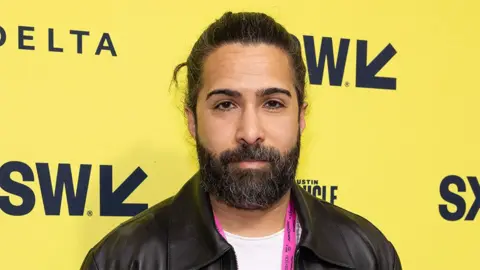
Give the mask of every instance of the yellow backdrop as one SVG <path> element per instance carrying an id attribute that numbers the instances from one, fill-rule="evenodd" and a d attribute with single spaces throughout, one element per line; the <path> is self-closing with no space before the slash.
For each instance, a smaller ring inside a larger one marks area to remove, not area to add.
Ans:
<path id="1" fill-rule="evenodd" d="M 248 0 L 232 2 L 224 1 L 82 1 L 78 3 L 56 0 L 40 1 L 4 1 L 0 5 L 0 240 L 0 269 L 78 269 L 88 249 L 110 230 L 133 214 L 175 193 L 196 169 L 194 146 L 187 136 L 180 102 L 182 94 L 169 86 L 174 66 L 186 58 L 193 43 L 204 28 L 226 11 L 263 11 L 273 16 L 286 26 L 304 44 L 312 85 L 307 89 L 310 108 L 298 176 L 299 182 L 316 195 L 362 215 L 378 226 L 396 246 L 405 269 L 479 269 L 477 257 L 480 237 L 480 214 L 474 218 L 480 204 L 480 168 L 478 67 L 480 52 L 478 5 L 476 1 L 284 1 Z M 319 61 L 321 55 L 328 60 L 330 54 L 335 61 L 329 64 Z"/>

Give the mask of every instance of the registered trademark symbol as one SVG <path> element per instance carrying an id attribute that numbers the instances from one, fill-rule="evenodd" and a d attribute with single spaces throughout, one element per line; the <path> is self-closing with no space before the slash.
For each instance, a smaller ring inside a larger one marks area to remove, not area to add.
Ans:
<path id="1" fill-rule="evenodd" d="M 87 210 L 87 214 L 90 218 L 93 214 L 93 213 L 90 209 L 88 212 Z"/>
<path id="2" fill-rule="evenodd" d="M 346 81 L 344 85 L 346 86 L 344 87 L 349 87 L 350 85 L 351 84 L 347 81 L 347 83 Z"/>

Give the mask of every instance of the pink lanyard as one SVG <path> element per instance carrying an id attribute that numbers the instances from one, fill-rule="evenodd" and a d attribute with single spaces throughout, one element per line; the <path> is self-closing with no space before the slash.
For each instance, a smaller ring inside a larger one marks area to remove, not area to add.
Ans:
<path id="1" fill-rule="evenodd" d="M 293 265 L 296 242 L 296 235 L 295 231 L 296 219 L 296 213 L 294 209 L 292 201 L 290 201 L 288 206 L 285 220 L 284 235 L 284 247 L 282 253 L 282 265 L 281 270 L 289 270 L 294 269 Z M 221 226 L 217 218 L 214 216 L 216 226 L 219 233 L 226 239 L 224 231 Z"/>

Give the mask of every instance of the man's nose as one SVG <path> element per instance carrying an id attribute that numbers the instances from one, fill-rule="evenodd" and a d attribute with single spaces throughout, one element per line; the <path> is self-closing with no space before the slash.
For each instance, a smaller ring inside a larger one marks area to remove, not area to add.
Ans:
<path id="1" fill-rule="evenodd" d="M 254 144 L 263 142 L 265 138 L 264 130 L 257 111 L 256 108 L 250 107 L 244 109 L 241 115 L 238 125 L 237 129 L 236 138 L 237 142 L 244 144 Z"/>

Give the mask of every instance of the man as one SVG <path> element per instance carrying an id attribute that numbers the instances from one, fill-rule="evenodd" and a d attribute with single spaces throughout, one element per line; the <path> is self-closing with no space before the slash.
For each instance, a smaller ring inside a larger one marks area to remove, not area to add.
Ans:
<path id="1" fill-rule="evenodd" d="M 175 270 L 208 269 L 274 270 L 283 269 L 327 269 L 398 270 L 402 268 L 395 249 L 379 230 L 364 218 L 315 198 L 294 182 L 300 151 L 301 134 L 305 127 L 305 68 L 299 42 L 269 16 L 258 13 L 232 13 L 228 12 L 208 27 L 195 44 L 187 61 L 177 67 L 174 73 L 175 81 L 178 70 L 186 65 L 188 73 L 188 86 L 185 103 L 189 131 L 196 141 L 200 169 L 178 193 L 119 226 L 90 250 L 82 266 L 83 270 L 144 269 L 170 269 Z"/>

